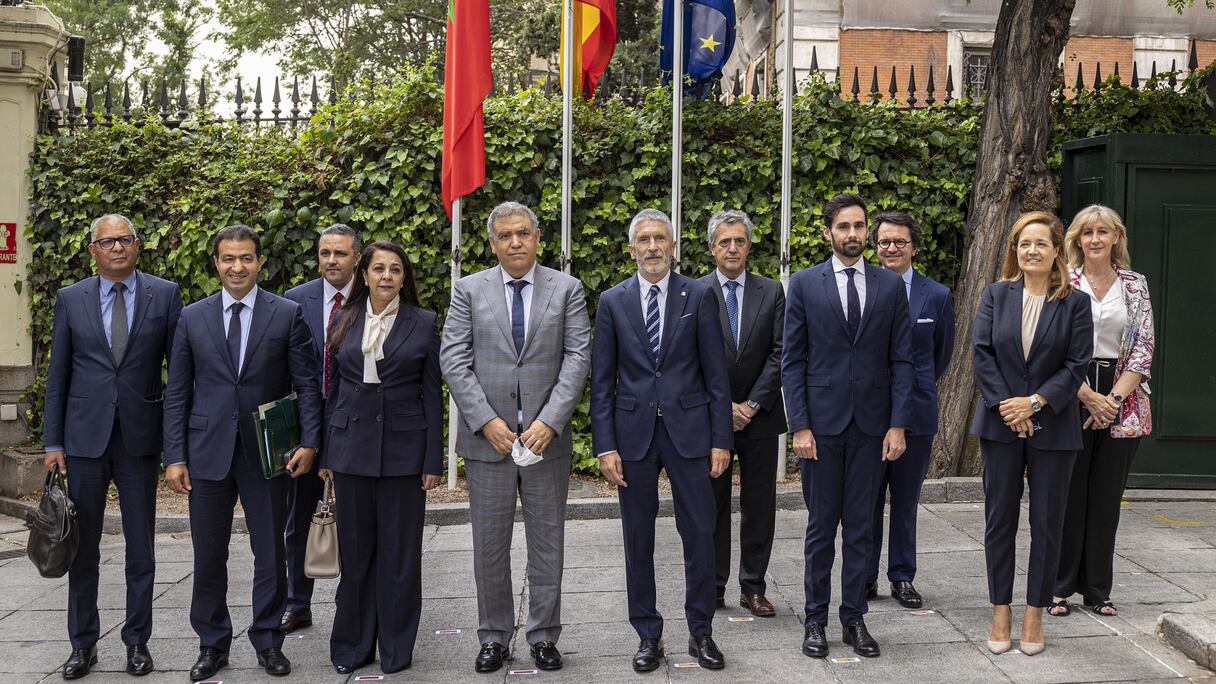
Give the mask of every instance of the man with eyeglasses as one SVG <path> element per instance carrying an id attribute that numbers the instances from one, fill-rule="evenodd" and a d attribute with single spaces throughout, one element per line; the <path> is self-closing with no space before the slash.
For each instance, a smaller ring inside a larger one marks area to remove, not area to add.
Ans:
<path id="1" fill-rule="evenodd" d="M 153 671 L 153 661 L 146 645 L 151 633 L 155 566 L 154 551 L 155 502 L 160 466 L 163 382 L 162 371 L 183 305 L 178 285 L 136 270 L 141 243 L 129 218 L 109 213 L 92 222 L 88 249 L 99 273 L 56 292 L 42 436 L 47 470 L 57 467 L 69 477 L 71 495 L 76 505 L 80 537 L 77 553 L 68 573 L 68 630 L 72 651 L 61 672 L 65 680 L 86 676 L 96 662 L 100 625 L 97 603 L 99 582 L 100 538 L 110 482 L 117 486 L 125 545 L 126 617 L 120 634 L 127 653 L 126 672 L 139 677 Z"/>
<path id="2" fill-rule="evenodd" d="M 885 462 L 875 504 L 872 547 L 868 558 L 866 593 L 867 599 L 877 598 L 877 582 L 883 535 L 883 508 L 889 489 L 890 505 L 887 576 L 890 583 L 890 594 L 905 608 L 920 609 L 924 601 L 913 585 L 916 572 L 916 525 L 920 491 L 928 468 L 933 439 L 938 427 L 938 402 L 936 381 L 947 371 L 953 349 L 954 317 L 950 290 L 945 286 L 915 271 L 911 264 L 922 243 L 922 230 L 908 213 L 900 211 L 885 211 L 874 216 L 872 233 L 879 259 L 884 267 L 901 277 L 909 303 L 909 315 L 913 330 L 912 343 L 915 377 L 909 403 L 905 453 L 899 460 Z"/>

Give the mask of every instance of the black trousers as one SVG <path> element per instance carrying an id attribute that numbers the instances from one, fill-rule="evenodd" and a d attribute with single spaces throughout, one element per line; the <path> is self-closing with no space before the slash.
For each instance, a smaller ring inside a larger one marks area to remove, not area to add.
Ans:
<path id="1" fill-rule="evenodd" d="M 873 525 L 873 539 L 867 565 L 867 583 L 877 582 L 882 547 L 884 522 L 884 505 L 890 492 L 888 567 L 888 581 L 914 581 L 916 573 L 917 531 L 917 518 L 920 494 L 929 464 L 934 436 L 906 435 L 906 450 L 898 460 L 883 462 L 880 468 L 882 473 L 877 492 Z"/>
<path id="2" fill-rule="evenodd" d="M 864 434 L 852 420 L 844 432 L 838 435 L 816 436 L 817 460 L 801 459 L 803 497 L 809 512 L 804 552 L 806 561 L 804 580 L 806 624 L 826 624 L 831 596 L 831 577 L 835 556 L 835 543 L 837 527 L 842 529 L 841 597 L 839 614 L 842 625 L 848 625 L 863 618 L 868 609 L 865 593 L 866 565 L 872 542 L 874 505 L 882 464 L 882 438 Z"/>
<path id="3" fill-rule="evenodd" d="M 657 608 L 654 564 L 655 524 L 658 508 L 657 482 L 660 468 L 666 471 L 672 487 L 676 526 L 682 542 L 686 588 L 685 595 L 685 613 L 690 634 L 695 637 L 712 636 L 712 619 L 715 611 L 713 534 L 716 514 L 710 472 L 709 454 L 700 458 L 687 459 L 678 454 L 660 418 L 646 456 L 640 461 L 622 461 L 623 477 L 628 486 L 618 489 L 623 532 L 629 619 L 641 639 L 660 639 L 663 632 L 663 619 Z"/>
<path id="4" fill-rule="evenodd" d="M 742 438 L 735 433 L 735 448 L 730 464 L 721 476 L 712 480 L 717 510 L 716 526 L 714 534 L 716 582 L 717 596 L 724 596 L 731 569 L 731 501 L 734 460 L 737 456 L 740 473 L 740 554 L 739 583 L 742 594 L 766 594 L 765 576 L 771 555 L 775 525 L 776 481 L 778 436 L 755 438 Z"/>
<path id="5" fill-rule="evenodd" d="M 119 423 L 116 419 L 106 451 L 98 458 L 67 457 L 70 494 L 76 505 L 79 532 L 78 551 L 69 570 L 68 597 L 68 626 L 69 638 L 74 649 L 86 649 L 98 642 L 100 627 L 97 604 L 99 582 L 100 544 L 109 485 L 112 480 L 118 490 L 125 545 L 126 617 L 121 632 L 122 642 L 127 645 L 145 645 L 151 634 L 155 568 L 154 538 L 156 491 L 160 470 L 159 460 L 155 455 L 139 456 L 128 453 L 123 441 Z"/>
<path id="6" fill-rule="evenodd" d="M 1059 567 L 1056 578 L 1054 595 L 1065 598 L 1079 592 L 1086 601 L 1096 602 L 1109 600 L 1113 582 L 1113 558 L 1117 531 L 1121 510 L 1121 499 L 1140 438 L 1113 438 L 1108 428 L 1083 430 L 1083 447 L 1077 454 L 1071 478 L 1063 532 Z M 1088 379 L 1092 389 L 1103 394 L 1109 393 L 1113 384 L 1113 362 L 1102 359 L 1103 363 L 1091 363 Z M 1082 408 L 1082 420 L 1089 416 Z"/>
<path id="7" fill-rule="evenodd" d="M 288 482 L 288 512 L 285 541 L 288 588 L 286 610 L 298 614 L 310 611 L 314 580 L 305 575 L 304 568 L 307 539 L 312 517 L 323 492 L 323 482 L 314 469 Z"/>
<path id="8" fill-rule="evenodd" d="M 278 630 L 286 599 L 286 563 L 284 545 L 288 476 L 283 475 L 267 480 L 243 453 L 238 438 L 230 469 L 225 479 L 216 481 L 193 479 L 189 500 L 189 515 L 194 556 L 194 581 L 189 621 L 200 639 L 200 647 L 213 647 L 225 652 L 230 650 L 233 628 L 227 603 L 228 577 L 227 565 L 235 504 L 239 496 L 244 513 L 254 560 L 252 596 L 252 621 L 246 633 L 256 652 L 281 646 L 284 635 Z"/>
<path id="9" fill-rule="evenodd" d="M 1030 490 L 1029 518 L 1031 538 L 1026 597 L 1028 606 L 1045 607 L 1050 606 L 1059 559 L 1060 546 L 1069 481 L 1076 451 L 1036 450 L 1026 439 L 1018 438 L 1009 444 L 981 439 L 981 454 L 984 466 L 983 481 L 985 496 L 985 552 L 990 600 L 993 605 L 1011 605 L 1015 567 L 1016 537 L 1018 531 L 1025 472 Z"/>
<path id="10" fill-rule="evenodd" d="M 330 643 L 331 661 L 336 665 L 358 665 L 373 660 L 378 645 L 382 672 L 391 673 L 410 667 L 420 620 L 422 596 L 421 558 L 426 495 L 421 486 L 421 475 L 394 477 L 365 477 L 335 472 L 336 517 L 342 572 L 336 596 L 336 609 Z"/>

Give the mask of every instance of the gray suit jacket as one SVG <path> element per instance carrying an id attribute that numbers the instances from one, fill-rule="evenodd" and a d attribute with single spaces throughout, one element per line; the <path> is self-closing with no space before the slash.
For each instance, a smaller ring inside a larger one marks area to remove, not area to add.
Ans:
<path id="1" fill-rule="evenodd" d="M 581 398 L 589 369 L 590 324 L 581 282 L 558 271 L 538 265 L 523 353 L 515 353 L 500 266 L 464 277 L 454 285 L 444 326 L 440 356 L 442 372 L 461 414 L 456 445 L 457 452 L 467 460 L 496 461 L 504 459 L 479 432 L 481 427 L 497 416 L 513 427 L 516 423 L 517 391 L 522 393 L 523 424 L 525 428 L 538 418 L 558 434 L 544 454 L 544 458 L 556 458 L 572 454 L 570 419 Z"/>

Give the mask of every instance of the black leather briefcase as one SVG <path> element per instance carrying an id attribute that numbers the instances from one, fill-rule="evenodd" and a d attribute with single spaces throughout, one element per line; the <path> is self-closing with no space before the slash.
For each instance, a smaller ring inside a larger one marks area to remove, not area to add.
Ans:
<path id="1" fill-rule="evenodd" d="M 27 546 L 27 554 L 42 576 L 48 578 L 59 578 L 67 573 L 76 555 L 79 537 L 76 506 L 69 496 L 66 481 L 56 465 L 47 475 L 43 493 L 36 510 L 27 515 L 26 525 L 30 530 Z"/>

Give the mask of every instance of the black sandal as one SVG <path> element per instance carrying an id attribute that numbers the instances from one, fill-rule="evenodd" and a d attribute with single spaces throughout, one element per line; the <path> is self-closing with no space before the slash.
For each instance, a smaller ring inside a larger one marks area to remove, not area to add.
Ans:
<path id="1" fill-rule="evenodd" d="M 1052 605 L 1047 610 L 1048 614 L 1057 617 L 1062 617 L 1070 615 L 1072 611 L 1071 605 L 1069 603 L 1065 598 L 1059 601 L 1053 601 Z"/>
<path id="2" fill-rule="evenodd" d="M 1110 600 L 1094 601 L 1085 600 L 1085 604 L 1096 614 L 1103 617 L 1114 617 L 1118 615 L 1117 609 Z M 1102 612 L 1108 610 L 1111 612 Z"/>

